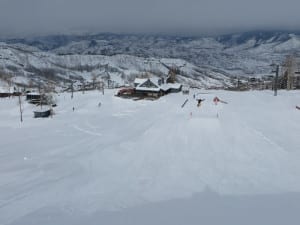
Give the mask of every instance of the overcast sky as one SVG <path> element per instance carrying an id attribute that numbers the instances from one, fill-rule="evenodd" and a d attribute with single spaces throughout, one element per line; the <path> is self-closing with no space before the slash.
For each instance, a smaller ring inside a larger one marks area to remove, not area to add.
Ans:
<path id="1" fill-rule="evenodd" d="M 100 32 L 114 32 L 118 33 L 123 32 L 129 33 L 134 32 L 142 32 L 155 33 L 159 32 L 170 33 L 190 33 L 197 34 L 230 32 L 240 30 L 267 29 L 300 29 L 300 0 L 253 0 L 0 0 L 0 35 L 9 35 L 13 34 L 24 35 L 38 35 L 50 33 L 64 33 L 85 31 Z"/>

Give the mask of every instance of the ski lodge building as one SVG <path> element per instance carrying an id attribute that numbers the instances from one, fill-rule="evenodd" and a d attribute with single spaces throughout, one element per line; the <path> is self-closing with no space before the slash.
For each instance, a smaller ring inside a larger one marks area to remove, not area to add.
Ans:
<path id="1" fill-rule="evenodd" d="M 178 83 L 165 83 L 164 79 L 162 78 L 136 78 L 134 81 L 134 93 L 139 96 L 152 97 L 159 97 L 165 95 L 169 93 L 177 93 L 181 91 L 182 87 L 182 85 Z"/>
<path id="2" fill-rule="evenodd" d="M 8 97 L 12 96 L 14 92 L 13 88 L 5 87 L 0 87 L 0 97 L 5 98 L 3 97 Z"/>
<path id="3" fill-rule="evenodd" d="M 0 98 L 3 98 L 13 96 L 18 96 L 22 94 L 22 93 L 17 91 L 16 87 L 10 87 L 0 86 Z"/>
<path id="4" fill-rule="evenodd" d="M 292 56 L 288 56 L 285 61 L 283 67 L 282 76 L 280 81 L 281 83 L 281 88 L 285 88 L 289 90 L 298 89 L 300 89 L 300 57 L 294 56 L 290 55 Z"/>

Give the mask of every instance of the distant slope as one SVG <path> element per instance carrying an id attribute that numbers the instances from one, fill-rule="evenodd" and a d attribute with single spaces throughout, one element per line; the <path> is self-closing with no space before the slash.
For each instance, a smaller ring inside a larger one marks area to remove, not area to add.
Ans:
<path id="1" fill-rule="evenodd" d="M 80 80 L 81 79 L 91 80 L 93 74 L 105 81 L 109 79 L 114 81 L 119 84 L 132 83 L 135 77 L 144 72 L 148 72 L 155 76 L 166 77 L 168 73 L 168 68 L 164 65 L 173 66 L 182 66 L 177 77 L 179 81 L 195 86 L 202 87 L 220 87 L 230 85 L 230 78 L 218 71 L 214 71 L 208 68 L 201 68 L 181 59 L 174 59 L 164 58 L 160 59 L 154 58 L 146 58 L 120 54 L 111 56 L 97 55 L 81 55 L 77 54 L 71 55 L 60 55 L 50 52 L 45 52 L 24 46 L 7 44 L 0 44 L 0 69 L 3 74 L 13 74 L 16 83 L 23 83 L 27 84 L 31 83 L 36 84 L 39 82 L 45 83 L 49 80 L 54 81 L 59 85 L 69 81 L 69 78 Z"/>
<path id="2" fill-rule="evenodd" d="M 151 72 L 158 76 L 166 76 L 168 71 L 159 62 L 161 58 L 171 65 L 179 66 L 186 63 L 178 79 L 184 82 L 193 83 L 197 86 L 206 87 L 230 85 L 230 76 L 252 76 L 271 73 L 270 64 L 274 62 L 281 63 L 287 54 L 300 54 L 300 32 L 272 31 L 255 31 L 236 34 L 206 37 L 180 37 L 161 35 L 99 34 L 87 35 L 61 35 L 20 39 L 3 40 L 0 49 L 0 69 L 5 72 L 17 74 L 18 77 L 26 77 L 34 80 L 40 77 L 54 77 L 54 80 L 65 79 L 71 76 L 88 78 L 93 73 L 101 75 L 106 65 L 116 82 L 130 82 L 138 74 L 142 72 Z"/>

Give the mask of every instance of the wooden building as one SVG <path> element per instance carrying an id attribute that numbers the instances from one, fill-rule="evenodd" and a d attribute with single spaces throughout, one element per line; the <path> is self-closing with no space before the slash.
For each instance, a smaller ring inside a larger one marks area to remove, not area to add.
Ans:
<path id="1" fill-rule="evenodd" d="M 40 94 L 36 92 L 28 92 L 30 93 L 26 93 L 26 99 L 27 101 L 34 100 L 40 100 L 42 98 L 41 94 Z"/>
<path id="2" fill-rule="evenodd" d="M 283 69 L 283 81 L 286 82 L 285 88 L 289 90 L 298 89 L 300 89 L 300 58 L 292 55 L 286 58 Z"/>
<path id="3" fill-rule="evenodd" d="M 0 88 L 0 97 L 3 98 L 13 96 L 18 96 L 20 93 L 16 91 L 16 88 L 14 87 L 9 87 L 3 86 L 1 87 Z"/>
<path id="4" fill-rule="evenodd" d="M 124 88 L 118 91 L 117 96 L 129 98 L 131 97 L 144 98 L 158 98 L 164 95 L 171 93 L 177 93 L 181 91 L 182 89 L 182 85 L 178 83 L 165 83 L 164 79 L 162 78 L 136 78 L 134 81 L 134 88 Z"/>
<path id="5" fill-rule="evenodd" d="M 143 79 L 137 78 L 134 83 L 135 85 L 135 93 L 138 95 L 155 97 L 159 97 L 169 93 L 176 93 L 181 91 L 182 87 L 182 85 L 178 83 L 165 83 L 163 79 L 161 78 L 153 78 Z"/>

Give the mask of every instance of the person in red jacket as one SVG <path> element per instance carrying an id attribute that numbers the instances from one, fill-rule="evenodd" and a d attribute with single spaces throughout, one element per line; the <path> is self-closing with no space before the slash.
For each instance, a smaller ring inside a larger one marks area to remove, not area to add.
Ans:
<path id="1" fill-rule="evenodd" d="M 215 104 L 216 106 L 220 101 L 221 100 L 217 97 L 216 96 L 213 100 L 213 101 Z"/>
<path id="2" fill-rule="evenodd" d="M 217 105 L 219 102 L 224 104 L 228 104 L 228 102 L 222 100 L 217 97 L 216 96 L 213 100 L 213 102 Z"/>

